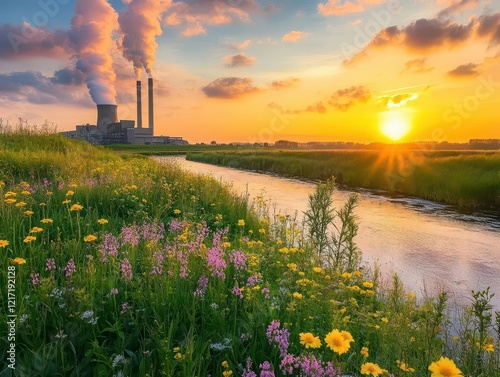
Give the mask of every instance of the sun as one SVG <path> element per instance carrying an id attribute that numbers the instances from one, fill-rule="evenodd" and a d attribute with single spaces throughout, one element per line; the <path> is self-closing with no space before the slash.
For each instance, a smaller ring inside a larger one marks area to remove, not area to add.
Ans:
<path id="1" fill-rule="evenodd" d="M 411 123 L 408 115 L 400 111 L 388 111 L 383 113 L 381 117 L 380 130 L 383 134 L 392 140 L 397 141 L 401 139 L 410 131 L 411 127 Z"/>

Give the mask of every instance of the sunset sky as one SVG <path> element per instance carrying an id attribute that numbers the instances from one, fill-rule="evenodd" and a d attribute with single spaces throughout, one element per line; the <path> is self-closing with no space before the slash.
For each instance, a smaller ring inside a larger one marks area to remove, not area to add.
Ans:
<path id="1" fill-rule="evenodd" d="M 282 139 L 301 141 L 354 141 L 358 142 L 423 140 L 464 142 L 472 138 L 500 138 L 500 1 L 492 0 L 198 0 L 176 1 L 31 0 L 12 2 L 0 13 L 0 118 L 15 124 L 20 117 L 31 123 L 54 122 L 60 131 L 74 129 L 76 124 L 96 123 L 95 103 L 118 103 L 119 119 L 135 119 L 135 74 L 143 79 L 143 101 L 147 98 L 146 81 L 149 73 L 155 80 L 155 135 L 182 136 L 190 142 L 272 142 Z"/>

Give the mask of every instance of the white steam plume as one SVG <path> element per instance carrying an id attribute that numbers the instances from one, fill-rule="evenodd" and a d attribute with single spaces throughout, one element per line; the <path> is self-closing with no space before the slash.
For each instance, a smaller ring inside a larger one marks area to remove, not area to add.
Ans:
<path id="1" fill-rule="evenodd" d="M 75 14 L 71 21 L 70 39 L 75 49 L 77 61 L 75 67 L 84 73 L 88 89 L 93 100 L 97 104 L 116 104 L 115 73 L 113 69 L 113 60 L 110 52 L 113 48 L 113 34 L 114 30 L 118 29 L 118 18 L 117 14 L 110 4 L 105 0 L 76 0 L 75 9 Z"/>
<path id="2" fill-rule="evenodd" d="M 123 37 L 121 41 L 121 47 L 122 53 L 125 58 L 133 63 L 137 78 L 140 78 L 141 70 L 144 68 L 150 78 L 152 75 L 152 68 L 154 63 L 157 46 L 156 37 L 162 34 L 161 19 L 163 14 L 171 4 L 171 0 L 131 0 L 127 5 L 126 11 L 120 12 L 118 20 Z"/>

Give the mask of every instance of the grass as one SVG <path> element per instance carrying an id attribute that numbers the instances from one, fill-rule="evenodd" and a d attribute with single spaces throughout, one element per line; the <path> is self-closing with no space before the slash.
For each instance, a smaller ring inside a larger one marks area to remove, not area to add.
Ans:
<path id="1" fill-rule="evenodd" d="M 429 365 L 439 369 L 450 365 L 449 357 L 465 375 L 496 377 L 500 367 L 499 336 L 500 313 L 493 317 L 489 291 L 476 292 L 460 326 L 451 320 L 445 292 L 437 297 L 418 297 L 404 288 L 396 275 L 390 287 L 380 285 L 378 269 L 362 269 L 352 253 L 358 253 L 352 242 L 356 229 L 348 210 L 356 201 L 347 204 L 343 213 L 330 211 L 326 195 L 311 196 L 311 227 L 321 227 L 323 223 L 341 217 L 347 225 L 331 238 L 338 240 L 334 246 L 322 244 L 320 253 L 314 240 L 288 216 L 270 213 L 263 198 L 252 204 L 236 196 L 213 179 L 187 174 L 173 165 L 161 165 L 141 156 L 120 155 L 55 135 L 32 135 L 28 133 L 0 133 L 0 277 L 1 291 L 0 338 L 0 374 L 22 376 L 282 376 L 286 375 L 321 376 L 343 375 L 360 376 L 371 368 L 373 376 L 429 376 Z M 7 321 L 10 307 L 16 312 L 14 339 Z M 336 263 L 323 264 L 319 256 L 328 258 L 331 252 Z M 6 284 L 15 272 L 14 284 Z M 321 212 L 330 216 L 320 222 Z M 12 362 L 11 342 L 16 352 Z M 8 297 L 9 287 L 15 298 Z"/>
<path id="2" fill-rule="evenodd" d="M 355 151 L 299 152 L 284 151 L 272 152 L 267 151 L 223 152 L 191 152 L 186 156 L 189 160 L 219 165 L 325 181 L 334 175 L 339 184 L 354 187 L 383 190 L 392 193 L 420 197 L 425 199 L 457 205 L 464 208 L 493 208 L 500 209 L 500 153 L 492 152 L 399 151 L 389 150 L 385 151 Z"/>

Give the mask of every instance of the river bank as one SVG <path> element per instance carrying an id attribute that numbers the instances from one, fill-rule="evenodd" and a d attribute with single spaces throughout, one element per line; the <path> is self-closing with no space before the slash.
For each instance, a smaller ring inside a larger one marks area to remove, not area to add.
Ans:
<path id="1" fill-rule="evenodd" d="M 223 151 L 213 152 L 193 152 L 186 155 L 188 160 L 248 170 L 273 173 L 291 177 L 299 177 L 318 180 L 325 180 L 335 175 L 337 183 L 351 187 L 384 190 L 391 194 L 413 196 L 438 202 L 456 205 L 465 209 L 479 208 L 500 211 L 500 153 L 482 152 L 447 152 L 437 151 L 418 154 L 414 151 L 347 151 L 301 152 L 286 151 L 270 152 L 247 151 L 237 152 Z"/>

